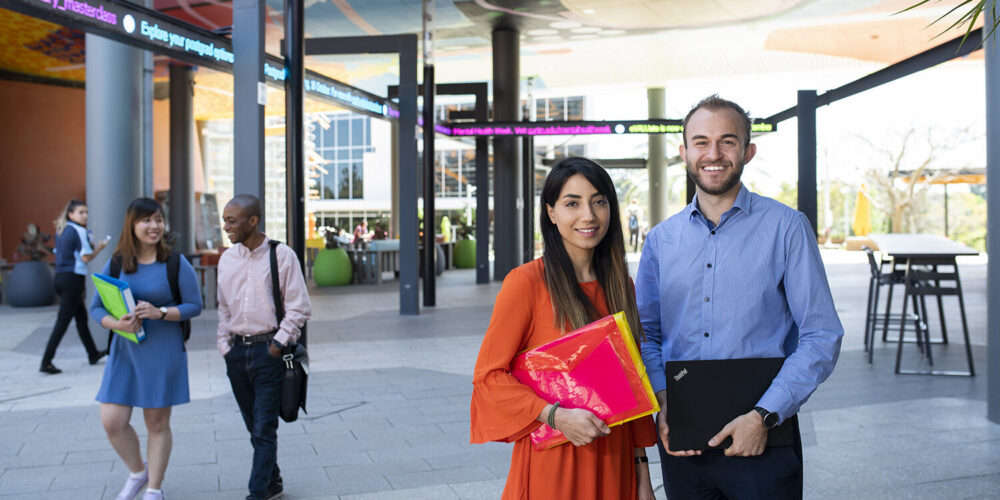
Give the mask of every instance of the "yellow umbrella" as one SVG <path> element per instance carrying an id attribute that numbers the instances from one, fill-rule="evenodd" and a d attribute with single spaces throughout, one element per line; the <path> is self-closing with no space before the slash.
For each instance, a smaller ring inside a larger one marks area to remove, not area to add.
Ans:
<path id="1" fill-rule="evenodd" d="M 870 203 L 865 193 L 865 188 L 863 184 L 859 190 L 855 208 L 854 219 L 852 226 L 854 232 L 856 236 L 864 236 L 871 232 Z"/>

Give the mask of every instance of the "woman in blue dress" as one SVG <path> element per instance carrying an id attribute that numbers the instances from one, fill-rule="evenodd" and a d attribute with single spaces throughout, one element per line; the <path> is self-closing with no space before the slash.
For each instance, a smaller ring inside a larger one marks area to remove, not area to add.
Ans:
<path id="1" fill-rule="evenodd" d="M 98 350 L 91 335 L 88 325 L 87 309 L 84 302 L 85 279 L 88 273 L 87 263 L 105 248 L 108 240 L 103 240 L 95 245 L 91 242 L 90 233 L 86 226 L 88 219 L 88 208 L 84 202 L 72 198 L 55 222 L 56 231 L 59 235 L 56 241 L 55 271 L 54 288 L 60 299 L 58 315 L 41 361 L 40 372 L 52 374 L 62 373 L 60 369 L 54 366 L 52 362 L 57 348 L 69 326 L 70 321 L 74 319 L 80 339 L 87 352 L 89 363 L 93 366 L 105 355 L 106 351 Z"/>
<path id="2" fill-rule="evenodd" d="M 169 423 L 172 406 L 190 402 L 186 351 L 180 322 L 200 314 L 202 306 L 199 284 L 194 270 L 185 258 L 179 258 L 178 283 L 182 303 L 176 303 L 171 293 L 166 263 L 172 252 L 164 241 L 165 226 L 161 206 L 151 198 L 138 198 L 129 205 L 118 245 L 112 258 L 121 263 L 120 279 L 129 283 L 136 302 L 135 311 L 116 319 L 106 311 L 99 296 L 95 293 L 90 312 L 105 328 L 133 332 L 144 329 L 146 339 L 137 344 L 118 335 L 114 336 L 97 399 L 100 403 L 100 416 L 110 442 L 131 472 L 117 500 L 131 500 L 149 483 L 143 500 L 158 500 L 164 498 L 161 487 L 172 446 L 172 435 Z M 148 470 L 142 459 L 138 437 L 130 422 L 133 407 L 142 407 L 147 433 L 147 452 Z M 101 273 L 108 274 L 110 262 Z"/>

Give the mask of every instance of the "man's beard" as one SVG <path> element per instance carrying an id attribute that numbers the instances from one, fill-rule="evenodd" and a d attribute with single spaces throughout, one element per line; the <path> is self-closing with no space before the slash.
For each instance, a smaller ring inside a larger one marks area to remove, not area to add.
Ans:
<path id="1" fill-rule="evenodd" d="M 739 184 L 743 170 L 744 164 L 731 165 L 727 165 L 727 170 L 731 169 L 730 176 L 720 188 L 711 188 L 705 185 L 700 178 L 700 168 L 696 166 L 694 167 L 688 164 L 686 168 L 688 176 L 697 186 L 704 193 L 715 196 L 721 195 L 729 191 Z M 710 164 L 719 164 L 717 162 Z"/>

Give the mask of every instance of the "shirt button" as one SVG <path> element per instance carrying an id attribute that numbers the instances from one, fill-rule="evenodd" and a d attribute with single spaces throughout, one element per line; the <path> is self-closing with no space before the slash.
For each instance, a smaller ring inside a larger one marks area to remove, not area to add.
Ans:
<path id="1" fill-rule="evenodd" d="M 710 263 L 708 263 L 707 266 L 708 268 L 712 268 L 712 264 Z"/>
<path id="2" fill-rule="evenodd" d="M 716 233 L 715 229 L 714 231 L 713 229 L 711 232 L 712 235 L 715 235 Z"/>
<path id="3" fill-rule="evenodd" d="M 704 300 L 705 302 L 709 302 L 710 300 L 710 298 L 709 297 L 705 297 Z"/>
<path id="4" fill-rule="evenodd" d="M 705 336 L 706 338 L 710 336 L 711 335 L 707 332 L 705 332 L 704 334 L 704 338 Z"/>

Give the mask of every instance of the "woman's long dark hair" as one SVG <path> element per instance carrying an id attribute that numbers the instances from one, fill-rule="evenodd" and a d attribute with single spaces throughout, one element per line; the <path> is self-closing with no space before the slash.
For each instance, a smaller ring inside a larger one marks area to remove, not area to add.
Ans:
<path id="1" fill-rule="evenodd" d="M 571 261 L 557 227 L 549 218 L 546 207 L 554 207 L 567 180 L 580 173 L 601 194 L 607 198 L 610 211 L 609 226 L 605 235 L 594 250 L 592 266 L 598 281 L 605 293 L 608 309 L 613 313 L 624 311 L 637 344 L 644 337 L 639 319 L 633 287 L 629 278 L 618 198 L 612 180 L 606 171 L 597 163 L 583 157 L 568 157 L 554 165 L 546 178 L 541 194 L 540 228 L 544 244 L 543 262 L 546 285 L 554 307 L 556 326 L 562 328 L 567 325 L 574 329 L 581 327 L 599 318 L 597 310 L 580 287 Z"/>
<path id="2" fill-rule="evenodd" d="M 137 222 L 158 213 L 162 216 L 163 212 L 160 204 L 152 198 L 142 197 L 136 199 L 130 203 L 127 209 L 124 224 L 112 259 L 120 259 L 122 272 L 133 273 L 137 270 L 139 254 L 141 245 L 135 234 L 134 227 Z M 161 262 L 168 260 L 170 253 L 170 248 L 166 242 L 166 233 L 164 229 L 164 233 L 156 245 L 156 261 Z"/>

